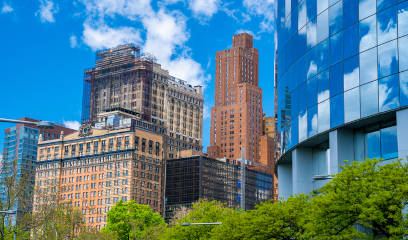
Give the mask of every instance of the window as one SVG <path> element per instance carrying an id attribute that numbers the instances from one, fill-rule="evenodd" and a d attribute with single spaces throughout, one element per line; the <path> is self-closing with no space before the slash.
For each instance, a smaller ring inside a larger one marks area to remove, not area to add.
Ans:
<path id="1" fill-rule="evenodd" d="M 361 116 L 364 117 L 374 114 L 378 112 L 378 83 L 379 82 L 375 81 L 361 86 L 360 88 L 361 104 Z"/>
<path id="2" fill-rule="evenodd" d="M 344 61 L 344 90 L 346 91 L 355 87 L 359 86 L 359 60 L 358 55 L 356 56 L 351 58 Z"/>
<path id="3" fill-rule="evenodd" d="M 377 24 L 378 40 L 378 44 L 381 44 L 397 38 L 397 11 L 396 7 L 392 7 L 382 12 L 377 14 Z M 386 0 L 389 1 L 390 3 L 390 0 Z"/>
<path id="4" fill-rule="evenodd" d="M 366 134 L 366 156 L 369 158 L 379 158 L 388 159 L 397 158 L 398 156 L 397 132 L 396 126 L 392 126 L 390 127 L 383 128 L 376 131 L 370 132 Z"/>
<path id="5" fill-rule="evenodd" d="M 376 29 L 377 31 L 376 22 L 376 17 L 375 15 L 368 18 L 361 21 L 360 21 L 359 25 L 360 39 L 360 52 L 362 52 L 375 46 L 376 46 L 377 42 L 377 38 Z"/>
<path id="6" fill-rule="evenodd" d="M 369 82 L 373 80 L 377 79 L 377 50 L 378 49 L 374 48 L 360 54 L 360 84 L 368 83 Z"/>
<path id="7" fill-rule="evenodd" d="M 380 78 L 385 77 L 398 72 L 398 59 L 397 44 L 397 40 L 396 40 L 389 42 L 380 46 L 378 46 L 378 77 Z M 400 46 L 403 47 L 407 47 L 405 46 Z"/>
<path id="8" fill-rule="evenodd" d="M 386 111 L 388 110 L 397 108 L 399 105 L 399 87 L 398 74 L 394 74 L 394 75 L 380 79 L 378 85 L 379 83 L 378 89 L 379 87 L 379 111 Z"/>
<path id="9" fill-rule="evenodd" d="M 360 99 L 359 88 L 355 88 L 353 89 L 348 91 L 344 93 L 344 111 L 345 119 L 344 119 L 346 123 L 357 119 L 360 118 Z"/>

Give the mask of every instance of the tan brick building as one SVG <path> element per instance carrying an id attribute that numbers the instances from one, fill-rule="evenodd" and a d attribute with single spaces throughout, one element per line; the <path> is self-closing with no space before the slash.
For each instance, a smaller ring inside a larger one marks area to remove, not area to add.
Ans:
<path id="1" fill-rule="evenodd" d="M 96 127 L 92 127 L 88 124 L 82 125 L 80 131 L 64 136 L 62 133 L 59 139 L 44 141 L 40 141 L 38 145 L 39 150 L 36 174 L 34 201 L 34 212 L 39 210 L 42 204 L 49 202 L 64 204 L 68 204 L 82 211 L 86 227 L 92 229 L 99 230 L 106 225 L 106 215 L 112 205 L 121 200 L 128 201 L 132 199 L 141 204 L 148 204 L 155 211 L 163 214 L 164 206 L 164 170 L 165 164 L 163 159 L 165 144 L 163 135 L 158 133 L 160 130 L 150 123 L 142 120 L 127 118 L 124 113 L 118 122 L 112 124 L 112 118 L 108 117 L 105 123 L 100 124 Z"/>
<path id="2" fill-rule="evenodd" d="M 241 157 L 241 148 L 245 148 L 245 158 L 251 161 L 260 162 L 258 149 L 260 138 L 262 134 L 262 119 L 263 115 L 262 104 L 262 91 L 258 86 L 258 50 L 253 47 L 253 41 L 252 36 L 246 33 L 242 33 L 233 36 L 233 45 L 231 49 L 216 52 L 215 96 L 215 105 L 211 110 L 210 146 L 207 150 L 209 157 L 215 158 L 224 157 L 231 159 L 236 159 Z"/>

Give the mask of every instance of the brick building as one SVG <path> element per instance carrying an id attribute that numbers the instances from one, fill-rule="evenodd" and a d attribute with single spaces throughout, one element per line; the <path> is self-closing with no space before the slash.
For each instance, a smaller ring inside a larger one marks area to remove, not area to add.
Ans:
<path id="1" fill-rule="evenodd" d="M 262 134 L 262 119 L 263 115 L 262 104 L 262 91 L 258 86 L 258 50 L 253 47 L 253 41 L 252 36 L 246 33 L 242 33 L 233 36 L 233 45 L 231 49 L 216 52 L 215 96 L 215 105 L 211 110 L 210 146 L 207 150 L 209 156 L 214 158 L 221 157 L 225 157 L 231 159 L 236 159 L 241 157 L 241 148 L 245 148 L 245 158 L 251 161 L 259 162 L 259 155 L 258 151 L 260 138 Z"/>

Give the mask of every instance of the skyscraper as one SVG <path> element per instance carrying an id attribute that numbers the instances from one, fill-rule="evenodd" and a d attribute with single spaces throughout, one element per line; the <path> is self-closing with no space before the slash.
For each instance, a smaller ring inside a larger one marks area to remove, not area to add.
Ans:
<path id="1" fill-rule="evenodd" d="M 207 150 L 210 157 L 225 157 L 231 159 L 236 159 L 241 157 L 241 148 L 245 148 L 245 158 L 250 161 L 259 162 L 259 157 L 258 146 L 262 132 L 262 120 L 263 116 L 262 103 L 262 91 L 258 86 L 258 50 L 253 47 L 253 41 L 252 36 L 246 33 L 242 33 L 233 36 L 233 45 L 231 49 L 216 52 L 215 96 L 215 105 L 211 110 L 211 114 L 210 145 Z"/>
<path id="2" fill-rule="evenodd" d="M 278 123 L 277 131 L 281 132 L 282 154 L 277 163 L 280 197 L 287 197 L 291 194 L 308 193 L 318 188 L 328 181 L 332 175 L 338 173 L 345 160 L 354 161 L 361 161 L 367 158 L 381 158 L 388 160 L 407 157 L 408 153 L 408 90 L 408 37 L 408 1 L 347 0 L 341 1 L 316 0 L 300 1 L 291 1 L 277 0 L 277 7 L 277 79 Z"/>
<path id="3" fill-rule="evenodd" d="M 4 130 L 4 139 L 3 158 L 1 162 L 0 185 L 0 198 L 3 204 L 3 210 L 16 209 L 17 211 L 17 218 L 13 218 L 12 224 L 13 225 L 28 213 L 31 213 L 32 205 L 32 195 L 34 187 L 35 173 L 35 165 L 37 157 L 37 144 L 39 135 L 42 134 L 43 139 L 49 140 L 59 138 L 61 131 L 67 134 L 74 132 L 74 130 L 57 125 L 52 129 L 40 129 L 33 124 L 18 124 L 15 126 Z M 38 122 L 38 120 L 26 118 L 19 119 L 21 120 Z M 12 191 L 12 195 L 8 194 Z M 15 202 L 13 199 L 16 197 Z"/>

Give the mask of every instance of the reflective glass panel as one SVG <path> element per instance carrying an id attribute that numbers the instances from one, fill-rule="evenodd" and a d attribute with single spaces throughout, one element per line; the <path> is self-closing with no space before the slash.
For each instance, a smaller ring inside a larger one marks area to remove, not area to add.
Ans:
<path id="1" fill-rule="evenodd" d="M 344 93 L 344 107 L 345 121 L 346 123 L 360 118 L 360 98 L 359 89 L 358 87 Z"/>
<path id="2" fill-rule="evenodd" d="M 376 10 L 376 0 L 360 0 L 359 3 L 359 18 L 360 20 L 365 18 L 371 15 L 375 14 Z"/>
<path id="3" fill-rule="evenodd" d="M 307 8 L 307 17 L 309 21 L 312 19 L 313 19 L 317 16 L 316 7 L 316 0 L 306 0 Z"/>
<path id="4" fill-rule="evenodd" d="M 398 35 L 401 36 L 408 34 L 408 2 L 404 2 L 398 5 Z"/>
<path id="5" fill-rule="evenodd" d="M 381 10 L 393 5 L 397 3 L 397 1 L 395 0 L 377 0 L 377 12 L 381 11 Z"/>
<path id="6" fill-rule="evenodd" d="M 320 42 L 326 39 L 329 35 L 329 23 L 328 14 L 328 10 L 327 10 L 318 15 L 317 18 L 317 42 Z"/>
<path id="7" fill-rule="evenodd" d="M 307 138 L 307 111 L 302 112 L 304 113 L 300 113 L 299 118 L 299 143 Z"/>
<path id="8" fill-rule="evenodd" d="M 380 132 L 379 131 L 375 131 L 375 132 L 368 133 L 366 134 L 367 152 L 367 157 L 370 158 L 380 158 L 381 156 L 380 136 Z"/>
<path id="9" fill-rule="evenodd" d="M 398 61 L 397 44 L 397 40 L 395 40 L 384 44 L 380 46 L 378 46 L 378 70 L 379 78 L 385 77 L 398 72 Z"/>
<path id="10" fill-rule="evenodd" d="M 359 39 L 358 24 L 356 24 L 344 30 L 343 39 L 344 37 L 344 46 L 346 46 L 344 49 L 344 58 L 347 58 L 355 55 L 359 53 Z"/>
<path id="11" fill-rule="evenodd" d="M 317 63 L 317 68 L 318 72 L 320 72 L 328 67 L 329 63 L 329 43 L 328 39 L 319 44 L 315 49 L 316 52 L 314 53 L 317 53 L 316 60 L 318 64 Z"/>
<path id="12" fill-rule="evenodd" d="M 377 50 L 378 49 L 374 48 L 360 54 L 360 84 L 363 84 L 371 81 L 377 79 L 377 72 L 378 74 L 377 67 Z"/>
<path id="13" fill-rule="evenodd" d="M 374 114 L 378 112 L 378 83 L 377 81 L 373 81 L 373 82 L 360 86 L 361 104 L 361 116 L 364 117 Z"/>
<path id="14" fill-rule="evenodd" d="M 404 36 L 406 37 L 400 38 L 398 40 L 399 60 L 399 70 L 400 72 L 408 69 L 408 36 Z M 407 26 L 408 28 L 408 25 Z"/>
<path id="15" fill-rule="evenodd" d="M 318 104 L 318 131 L 321 132 L 322 132 L 329 129 L 330 127 L 330 102 L 331 101 L 327 100 L 323 102 Z"/>
<path id="16" fill-rule="evenodd" d="M 334 64 L 342 60 L 343 54 L 343 32 L 340 32 L 330 37 L 330 57 L 329 57 L 331 65 L 332 64 Z"/>
<path id="17" fill-rule="evenodd" d="M 316 18 L 315 18 L 307 24 L 307 45 L 310 49 L 310 47 L 314 47 L 316 45 L 317 41 L 316 23 Z"/>
<path id="18" fill-rule="evenodd" d="M 328 5 L 328 0 L 317 0 L 317 12 L 318 14 L 323 11 L 327 9 L 329 4 Z"/>
<path id="19" fill-rule="evenodd" d="M 307 106 L 310 107 L 316 104 L 317 104 L 317 80 L 316 78 L 312 78 L 307 81 Z"/>
<path id="20" fill-rule="evenodd" d="M 306 1 L 301 1 L 303 2 L 299 3 L 298 18 L 298 29 L 299 29 L 303 28 L 306 24 L 306 18 L 307 14 L 306 9 Z"/>
<path id="21" fill-rule="evenodd" d="M 359 60 L 358 55 L 344 61 L 344 90 L 346 91 L 355 87 L 359 86 Z"/>
<path id="22" fill-rule="evenodd" d="M 344 122 L 344 99 L 343 94 L 339 94 L 334 97 L 330 98 L 330 110 L 331 108 L 330 115 L 330 119 L 331 123 L 330 124 L 331 128 L 333 128 L 342 125 Z"/>
<path id="23" fill-rule="evenodd" d="M 397 130 L 396 126 L 391 126 L 393 127 L 384 128 L 380 130 L 381 144 L 381 148 L 382 158 L 384 159 L 388 159 L 397 158 L 398 156 L 398 149 L 397 134 Z"/>
<path id="24" fill-rule="evenodd" d="M 341 92 L 343 92 L 343 64 L 342 62 L 335 65 L 330 68 L 330 96 L 334 96 L 340 93 Z"/>
<path id="25" fill-rule="evenodd" d="M 379 110 L 381 111 L 385 111 L 393 109 L 398 107 L 399 105 L 399 85 L 398 74 L 395 74 L 378 80 L 379 88 Z"/>
<path id="26" fill-rule="evenodd" d="M 293 118 L 292 122 L 293 126 L 292 124 L 290 131 L 291 135 L 290 142 L 290 147 L 291 147 L 297 144 L 298 142 L 298 118 L 296 117 L 297 118 Z"/>
<path id="27" fill-rule="evenodd" d="M 307 122 L 308 130 L 308 137 L 311 137 L 317 134 L 318 129 L 317 126 L 317 105 L 316 105 L 313 107 L 308 109 L 308 124 Z"/>
<path id="28" fill-rule="evenodd" d="M 406 71 L 399 74 L 400 86 L 400 105 L 403 106 L 407 106 L 408 104 L 408 71 Z"/>
<path id="29" fill-rule="evenodd" d="M 343 8 L 345 9 L 343 12 L 344 18 L 343 16 L 344 26 L 347 27 L 357 22 L 358 20 L 358 0 L 344 0 L 343 3 Z"/>
<path id="30" fill-rule="evenodd" d="M 332 35 L 338 32 L 342 29 L 343 25 L 343 14 L 342 1 L 339 1 L 334 5 L 329 8 L 329 14 L 330 28 L 329 26 L 330 35 Z"/>
<path id="31" fill-rule="evenodd" d="M 312 77 L 317 74 L 317 62 L 316 51 L 317 47 L 308 52 L 306 56 L 305 56 L 307 60 L 306 59 L 307 73 L 307 77 L 308 79 Z"/>
<path id="32" fill-rule="evenodd" d="M 376 23 L 376 16 L 374 15 L 370 17 L 361 21 L 360 21 L 359 25 L 360 41 L 360 52 L 362 52 L 373 47 L 377 45 L 377 41 L 376 28 L 377 30 Z"/>
<path id="33" fill-rule="evenodd" d="M 397 9 L 396 7 L 392 7 L 382 12 L 377 14 L 377 22 L 378 44 L 381 44 L 394 39 L 397 38 Z"/>
<path id="34" fill-rule="evenodd" d="M 329 72 L 327 71 L 323 71 L 325 72 L 320 73 L 317 78 L 318 84 L 318 101 L 319 103 L 329 98 Z"/>

